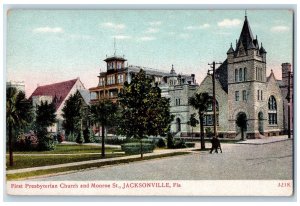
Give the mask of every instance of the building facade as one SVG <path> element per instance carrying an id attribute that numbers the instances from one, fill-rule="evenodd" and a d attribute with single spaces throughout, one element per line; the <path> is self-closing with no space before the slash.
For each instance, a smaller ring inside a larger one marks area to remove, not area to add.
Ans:
<path id="1" fill-rule="evenodd" d="M 34 107 L 41 104 L 42 101 L 50 103 L 54 103 L 55 107 L 56 119 L 57 122 L 51 127 L 50 126 L 47 131 L 55 133 L 62 131 L 63 129 L 62 125 L 63 121 L 62 110 L 65 104 L 65 102 L 70 96 L 74 94 L 75 94 L 78 90 L 86 105 L 87 103 L 87 106 L 90 102 L 90 93 L 85 88 L 79 78 L 78 78 L 70 80 L 56 83 L 42 86 L 38 86 L 32 94 L 29 99 L 31 99 Z"/>
<path id="2" fill-rule="evenodd" d="M 107 72 L 100 72 L 98 86 L 89 89 L 90 93 L 94 95 L 96 99 L 91 99 L 91 104 L 104 99 L 109 99 L 114 102 L 117 102 L 118 93 L 122 91 L 125 80 L 130 83 L 132 79 L 141 69 L 145 71 L 147 76 L 152 77 L 161 90 L 162 97 L 170 98 L 170 112 L 175 117 L 171 127 L 171 132 L 180 135 L 188 132 L 187 122 L 189 119 L 191 109 L 188 103 L 188 98 L 193 95 L 198 86 L 196 83 L 194 74 L 188 75 L 176 74 L 173 64 L 170 72 L 162 71 L 145 67 L 129 65 L 125 67 L 125 61 L 128 61 L 123 57 L 117 56 L 107 57 L 104 61 L 107 63 Z"/>
<path id="3" fill-rule="evenodd" d="M 267 53 L 262 44 L 259 46 L 258 37 L 254 38 L 246 15 L 243 27 L 239 39 L 236 43 L 235 48 L 231 45 L 227 53 L 227 58 L 223 63 L 216 71 L 216 100 L 219 106 L 217 110 L 217 116 L 219 124 L 217 128 L 220 137 L 240 138 L 241 134 L 241 130 L 236 123 L 237 118 L 241 115 L 246 115 L 247 123 L 247 127 L 245 132 L 247 138 L 262 138 L 266 136 L 283 134 L 287 129 L 287 124 L 288 118 L 286 97 L 288 92 L 288 78 L 287 74 L 291 69 L 291 65 L 287 63 L 282 64 L 282 81 L 276 80 L 273 70 L 267 78 L 266 73 L 266 59 Z M 200 85 L 198 92 L 209 92 L 212 96 L 212 88 L 211 77 L 207 76 Z M 206 127 L 212 127 L 206 123 Z"/>

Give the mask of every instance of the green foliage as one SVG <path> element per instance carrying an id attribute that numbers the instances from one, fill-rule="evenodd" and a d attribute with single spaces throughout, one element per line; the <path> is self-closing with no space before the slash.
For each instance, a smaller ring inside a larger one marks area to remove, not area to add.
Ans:
<path id="1" fill-rule="evenodd" d="M 36 135 L 33 131 L 28 132 L 30 133 L 20 133 L 17 138 L 17 140 L 15 145 L 16 147 L 14 148 L 18 151 L 33 151 L 37 149 L 38 145 L 38 139 Z"/>
<path id="2" fill-rule="evenodd" d="M 193 142 L 185 142 L 185 144 L 187 148 L 191 148 L 195 147 L 195 143 Z"/>
<path id="3" fill-rule="evenodd" d="M 143 139 L 146 136 L 152 136 L 165 135 L 169 131 L 170 127 L 173 117 L 170 113 L 169 104 L 169 99 L 161 97 L 161 91 L 157 84 L 154 85 L 153 79 L 146 77 L 145 71 L 141 70 L 132 80 L 130 84 L 125 81 L 123 91 L 119 95 L 119 102 L 122 108 L 119 126 L 119 133 L 129 138 Z"/>
<path id="4" fill-rule="evenodd" d="M 191 115 L 189 121 L 188 120 L 187 124 L 193 127 L 196 127 L 199 123 L 199 121 L 195 118 L 196 114 L 194 113 L 192 114 Z"/>
<path id="5" fill-rule="evenodd" d="M 168 133 L 167 136 L 167 148 L 172 149 L 174 148 L 174 139 L 172 134 L 170 133 Z"/>
<path id="6" fill-rule="evenodd" d="M 17 131 L 25 128 L 33 119 L 32 109 L 32 105 L 30 101 L 28 101 L 25 97 L 25 93 L 21 91 L 18 92 L 16 88 L 12 87 L 10 87 L 6 89 L 6 122 L 8 133 L 9 155 L 9 165 L 13 167 L 13 150 L 14 134 L 15 134 L 19 133 Z"/>
<path id="7" fill-rule="evenodd" d="M 48 128 L 46 127 L 52 126 L 55 122 L 56 121 L 55 106 L 53 103 L 48 104 L 47 100 L 46 102 L 41 101 L 41 104 L 37 106 L 36 114 L 36 118 L 35 123 L 38 131 L 39 130 L 43 130 Z"/>
<path id="8" fill-rule="evenodd" d="M 205 149 L 204 132 L 204 128 L 203 123 L 204 115 L 208 108 L 209 104 L 211 104 L 212 99 L 209 95 L 208 93 L 195 93 L 194 96 L 190 97 L 189 100 L 189 104 L 197 110 L 199 110 L 198 111 L 200 126 L 201 145 L 201 149 Z"/>
<path id="9" fill-rule="evenodd" d="M 159 138 L 158 142 L 156 144 L 157 147 L 162 148 L 166 147 L 166 144 L 163 138 Z"/>
<path id="10" fill-rule="evenodd" d="M 187 147 L 184 140 L 182 139 L 178 139 L 180 140 L 175 140 L 174 147 L 176 149 L 186 148 Z"/>
<path id="11" fill-rule="evenodd" d="M 83 132 L 81 131 L 77 133 L 76 142 L 76 143 L 81 144 L 83 143 L 84 139 Z"/>
<path id="12" fill-rule="evenodd" d="M 75 93 L 69 97 L 66 101 L 64 106 L 62 110 L 62 115 L 64 119 L 63 126 L 68 137 L 70 134 L 74 134 L 78 137 L 79 136 L 82 129 L 89 127 L 90 112 L 90 108 L 85 103 L 79 91 L 75 91 L 77 92 Z"/>
<path id="13" fill-rule="evenodd" d="M 126 143 L 121 145 L 121 150 L 125 152 L 125 154 L 129 155 L 140 154 L 141 152 L 141 144 L 138 142 L 134 142 L 136 143 Z M 142 154 L 147 153 L 152 153 L 154 148 L 154 145 L 151 143 L 143 143 L 142 148 L 143 148 L 142 152 L 144 153 Z"/>
<path id="14" fill-rule="evenodd" d="M 102 149 L 101 153 L 103 158 L 105 157 L 105 139 L 104 128 L 106 128 L 108 126 L 114 126 L 116 123 L 118 118 L 117 117 L 117 112 L 118 108 L 116 104 L 109 100 L 105 99 L 101 101 L 100 101 L 96 104 L 91 106 L 92 121 L 95 123 L 98 123 L 102 128 L 102 140 L 101 138 L 102 145 Z"/>
<path id="15" fill-rule="evenodd" d="M 39 133 L 38 135 L 39 139 L 39 143 L 38 150 L 43 151 L 47 151 L 54 150 L 55 148 L 54 138 L 53 138 L 52 134 L 46 133 Z"/>
<path id="16" fill-rule="evenodd" d="M 247 118 L 245 113 L 240 113 L 237 118 L 236 121 L 237 126 L 243 129 L 246 129 L 247 127 Z"/>

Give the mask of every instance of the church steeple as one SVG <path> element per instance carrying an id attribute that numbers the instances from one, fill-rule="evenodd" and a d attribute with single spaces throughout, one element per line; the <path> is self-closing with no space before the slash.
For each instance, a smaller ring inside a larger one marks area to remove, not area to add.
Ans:
<path id="1" fill-rule="evenodd" d="M 245 13 L 245 18 L 243 26 L 238 42 L 237 48 L 237 50 L 241 43 L 242 44 L 243 44 L 244 49 L 246 50 L 255 48 L 254 42 L 254 38 L 248 21 L 247 16 Z"/>

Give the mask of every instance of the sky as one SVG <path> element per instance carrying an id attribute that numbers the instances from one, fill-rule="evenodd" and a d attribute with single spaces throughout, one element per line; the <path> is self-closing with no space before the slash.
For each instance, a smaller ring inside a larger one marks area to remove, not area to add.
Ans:
<path id="1" fill-rule="evenodd" d="M 79 77 L 86 89 L 97 86 L 99 71 L 106 71 L 105 58 L 114 54 L 115 50 L 117 55 L 124 55 L 127 60 L 128 65 L 137 65 L 166 71 L 170 71 L 173 63 L 176 73 L 195 74 L 197 82 L 200 83 L 206 75 L 209 68 L 208 64 L 213 61 L 220 62 L 226 60 L 226 53 L 231 43 L 234 45 L 240 34 L 245 17 L 245 10 L 9 10 L 7 14 L 6 59 L 6 81 L 25 81 L 26 96 L 31 95 L 38 85 L 44 85 L 72 79 Z M 267 76 L 273 70 L 277 79 L 281 79 L 281 64 L 285 62 L 293 62 L 293 12 L 288 10 L 247 10 L 247 16 L 253 35 L 258 37 L 259 45 L 262 41 L 263 46 L 267 52 Z M 116 43 L 114 48 L 114 38 Z"/>

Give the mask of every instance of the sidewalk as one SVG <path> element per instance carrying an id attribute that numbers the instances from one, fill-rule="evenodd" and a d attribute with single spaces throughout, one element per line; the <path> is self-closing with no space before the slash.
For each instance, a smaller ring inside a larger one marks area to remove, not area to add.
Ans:
<path id="1" fill-rule="evenodd" d="M 8 170 L 7 169 L 6 174 L 14 174 L 27 172 L 31 172 L 41 170 L 53 169 L 57 168 L 61 168 L 66 167 L 83 165 L 87 164 L 100 163 L 116 161 L 120 160 L 124 160 L 129 159 L 127 160 L 138 158 L 140 157 L 140 154 L 136 155 L 132 155 L 128 156 L 111 158 L 105 159 L 101 159 L 85 161 L 68 163 L 62 164 L 53 165 L 37 167 L 25 168 L 24 169 Z M 161 150 L 154 150 L 154 152 L 152 153 L 148 153 L 144 154 L 144 157 L 158 156 L 158 155 L 175 153 L 178 152 L 189 152 L 195 149 L 196 148 L 187 148 L 183 149 L 177 149 L 167 150 L 169 149 Z"/>
<path id="2" fill-rule="evenodd" d="M 287 135 L 283 135 L 281 136 L 275 136 L 267 137 L 260 139 L 247 139 L 244 141 L 237 142 L 236 144 L 249 144 L 256 145 L 267 144 L 277 142 L 291 140 L 293 140 L 293 136 L 290 140 Z"/>

